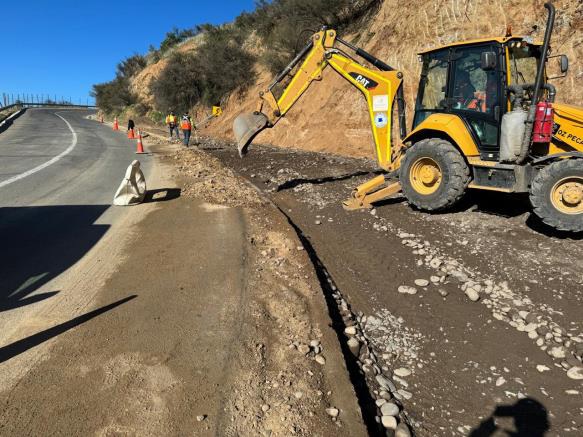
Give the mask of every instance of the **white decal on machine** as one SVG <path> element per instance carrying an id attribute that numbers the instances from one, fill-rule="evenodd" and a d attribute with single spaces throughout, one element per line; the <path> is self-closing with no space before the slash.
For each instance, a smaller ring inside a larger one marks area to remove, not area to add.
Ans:
<path id="1" fill-rule="evenodd" d="M 389 96 L 387 95 L 375 95 L 374 94 L 372 103 L 373 105 L 373 111 L 375 112 L 384 111 L 388 111 L 389 109 Z"/>

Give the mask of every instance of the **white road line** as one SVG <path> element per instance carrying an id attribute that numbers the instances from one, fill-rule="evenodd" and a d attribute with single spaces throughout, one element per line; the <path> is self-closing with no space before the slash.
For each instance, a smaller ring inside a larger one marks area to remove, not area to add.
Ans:
<path id="1" fill-rule="evenodd" d="M 46 162 L 34 168 L 13 177 L 4 181 L 0 182 L 0 189 L 10 184 L 40 171 L 59 161 L 62 158 L 68 154 L 76 147 L 77 143 L 77 135 L 70 124 L 67 120 L 57 113 L 54 114 L 65 122 L 73 136 L 72 141 L 70 146 L 58 155 Z"/>

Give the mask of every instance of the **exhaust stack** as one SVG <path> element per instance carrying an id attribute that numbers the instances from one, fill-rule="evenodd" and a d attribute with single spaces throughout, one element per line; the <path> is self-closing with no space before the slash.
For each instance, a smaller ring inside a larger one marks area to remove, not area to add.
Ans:
<path id="1" fill-rule="evenodd" d="M 249 146 L 256 135 L 268 127 L 268 118 L 262 112 L 253 112 L 255 113 L 240 114 L 234 121 L 233 128 L 234 134 L 238 144 L 238 149 L 240 157 L 244 157 L 247 153 Z"/>

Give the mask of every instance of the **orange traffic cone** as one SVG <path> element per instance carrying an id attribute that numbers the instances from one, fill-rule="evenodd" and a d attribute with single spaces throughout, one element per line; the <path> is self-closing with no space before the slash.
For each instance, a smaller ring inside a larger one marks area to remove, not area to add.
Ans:
<path id="1" fill-rule="evenodd" d="M 128 139 L 135 139 L 134 130 L 135 129 L 129 129 L 128 132 Z"/>
<path id="2" fill-rule="evenodd" d="M 113 130 L 115 131 L 119 130 L 119 126 L 117 117 L 115 117 L 114 120 L 113 126 Z"/>
<path id="3" fill-rule="evenodd" d="M 148 153 L 144 151 L 142 139 L 141 131 L 138 130 L 137 145 L 136 155 L 137 154 L 143 154 Z"/>

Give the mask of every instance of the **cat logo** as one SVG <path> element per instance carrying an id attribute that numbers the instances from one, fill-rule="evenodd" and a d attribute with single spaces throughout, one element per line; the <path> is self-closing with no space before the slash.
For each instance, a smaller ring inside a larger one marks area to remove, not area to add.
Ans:
<path id="1" fill-rule="evenodd" d="M 378 85 L 378 83 L 360 74 L 356 73 L 349 73 L 349 74 L 354 80 L 360 84 L 365 88 L 369 90 L 376 88 Z"/>

